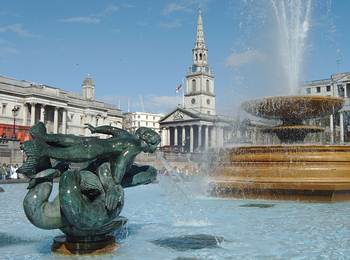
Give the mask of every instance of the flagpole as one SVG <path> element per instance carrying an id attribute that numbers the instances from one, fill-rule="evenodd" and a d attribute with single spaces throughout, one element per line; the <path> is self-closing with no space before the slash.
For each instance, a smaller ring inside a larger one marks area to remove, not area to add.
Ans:
<path id="1" fill-rule="evenodd" d="M 185 87 L 184 83 L 184 79 L 183 77 L 182 83 L 183 87 L 182 88 L 182 108 L 184 108 L 185 101 L 184 94 L 185 90 L 184 92 Z"/>

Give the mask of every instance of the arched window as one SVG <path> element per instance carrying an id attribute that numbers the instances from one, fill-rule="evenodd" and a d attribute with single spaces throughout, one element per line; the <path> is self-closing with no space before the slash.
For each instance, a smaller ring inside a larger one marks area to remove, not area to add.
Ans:
<path id="1" fill-rule="evenodd" d="M 195 54 L 195 60 L 198 61 L 198 54 Z"/>
<path id="2" fill-rule="evenodd" d="M 199 54 L 199 59 L 202 60 L 202 53 Z"/>
<path id="3" fill-rule="evenodd" d="M 206 61 L 206 54 L 203 54 L 203 60 Z"/>
<path id="4" fill-rule="evenodd" d="M 194 78 L 192 81 L 192 92 L 196 92 L 196 81 Z"/>
<path id="5" fill-rule="evenodd" d="M 207 78 L 206 83 L 206 92 L 209 93 L 210 91 L 210 82 Z"/>

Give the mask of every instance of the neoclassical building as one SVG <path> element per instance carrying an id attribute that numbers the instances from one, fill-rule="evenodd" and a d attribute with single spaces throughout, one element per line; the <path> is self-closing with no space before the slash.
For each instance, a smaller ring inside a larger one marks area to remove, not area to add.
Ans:
<path id="1" fill-rule="evenodd" d="M 214 74 L 208 63 L 208 50 L 205 43 L 202 18 L 201 12 L 199 11 L 197 23 L 197 28 L 195 45 L 192 51 L 192 65 L 190 66 L 186 75 L 186 82 L 184 100 L 183 106 L 179 106 L 170 113 L 164 116 L 159 122 L 162 136 L 162 146 L 164 150 L 168 149 L 173 151 L 194 152 L 211 148 L 223 147 L 226 136 L 225 128 L 229 127 L 229 122 L 216 114 L 216 100 L 215 95 Z"/>
<path id="2" fill-rule="evenodd" d="M 350 142 L 350 72 L 343 73 L 337 73 L 333 74 L 327 79 L 317 80 L 306 82 L 306 84 L 300 89 L 300 93 L 304 95 L 316 95 L 329 96 L 340 97 L 344 98 L 345 103 L 343 107 L 339 112 L 335 113 L 328 118 L 318 119 L 319 124 L 326 127 L 326 130 L 322 140 L 320 140 L 324 142 L 337 143 L 341 143 Z"/>
<path id="3" fill-rule="evenodd" d="M 47 128 L 48 132 L 81 135 L 90 135 L 89 130 L 83 124 L 89 123 L 95 126 L 104 125 L 110 125 L 118 127 L 122 127 L 123 116 L 120 110 L 113 106 L 95 99 L 95 86 L 91 77 L 85 78 L 82 84 L 82 94 L 77 94 L 54 87 L 23 80 L 19 80 L 7 77 L 0 76 L 0 135 L 10 137 L 13 135 L 13 124 L 15 118 L 16 136 L 21 142 L 28 138 L 28 129 L 34 124 L 39 121 L 44 122 Z"/>

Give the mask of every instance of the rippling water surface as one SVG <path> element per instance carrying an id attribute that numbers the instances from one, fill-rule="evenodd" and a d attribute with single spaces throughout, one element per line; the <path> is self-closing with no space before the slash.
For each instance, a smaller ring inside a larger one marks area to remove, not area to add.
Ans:
<path id="1" fill-rule="evenodd" d="M 122 215 L 127 217 L 129 221 L 127 228 L 118 234 L 120 248 L 111 255 L 103 257 L 107 259 L 350 259 L 350 203 L 314 204 L 287 202 L 255 201 L 234 200 L 211 198 L 198 194 L 194 194 L 185 201 L 180 193 L 176 194 L 176 189 L 171 190 L 162 180 L 159 184 L 154 184 L 127 189 L 125 205 Z M 68 258 L 51 255 L 50 249 L 52 238 L 61 232 L 56 230 L 40 230 L 29 223 L 24 214 L 22 207 L 22 201 L 26 192 L 26 185 L 22 184 L 3 185 L 6 192 L 0 194 L 0 259 L 66 259 Z M 84 257 L 88 259 L 101 259 L 92 257 Z"/>

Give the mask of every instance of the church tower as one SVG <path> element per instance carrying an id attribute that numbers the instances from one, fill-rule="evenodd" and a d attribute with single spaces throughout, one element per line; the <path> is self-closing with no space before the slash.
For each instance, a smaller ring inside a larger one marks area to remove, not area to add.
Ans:
<path id="1" fill-rule="evenodd" d="M 212 71 L 208 64 L 208 49 L 206 48 L 203 29 L 203 25 L 201 11 L 199 10 L 197 25 L 196 39 L 194 48 L 192 50 L 192 65 L 189 70 L 186 76 L 186 89 L 184 101 L 185 109 L 191 109 L 203 114 L 212 115 L 216 115 L 216 110 L 214 88 L 214 76 Z"/>

